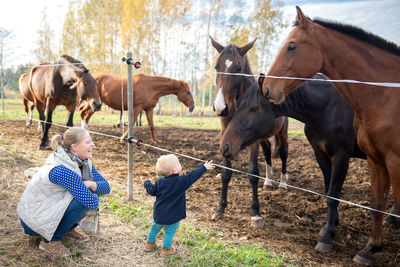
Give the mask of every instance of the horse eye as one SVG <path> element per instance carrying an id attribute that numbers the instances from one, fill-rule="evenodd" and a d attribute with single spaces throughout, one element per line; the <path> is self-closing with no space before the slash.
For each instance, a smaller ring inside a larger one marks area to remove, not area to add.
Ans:
<path id="1" fill-rule="evenodd" d="M 250 107 L 250 112 L 256 112 L 258 110 L 257 106 L 252 106 L 254 107 Z"/>
<path id="2" fill-rule="evenodd" d="M 296 49 L 296 45 L 294 44 L 289 44 L 288 49 L 288 51 L 292 51 Z"/>

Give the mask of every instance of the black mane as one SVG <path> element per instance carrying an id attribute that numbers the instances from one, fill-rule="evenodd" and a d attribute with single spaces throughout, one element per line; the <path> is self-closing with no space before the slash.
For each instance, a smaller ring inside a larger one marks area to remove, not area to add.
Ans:
<path id="1" fill-rule="evenodd" d="M 354 26 L 326 20 L 318 18 L 316 18 L 312 21 L 320 25 L 340 32 L 346 34 L 363 41 L 373 45 L 379 48 L 396 55 L 400 57 L 400 47 L 396 44 L 364 30 Z"/>

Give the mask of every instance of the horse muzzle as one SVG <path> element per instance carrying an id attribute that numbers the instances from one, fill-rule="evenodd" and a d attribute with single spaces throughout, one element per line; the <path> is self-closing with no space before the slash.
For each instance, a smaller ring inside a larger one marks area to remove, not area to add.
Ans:
<path id="1" fill-rule="evenodd" d="M 284 100 L 283 92 L 280 91 L 275 99 L 270 93 L 270 89 L 267 87 L 266 86 L 263 90 L 263 93 L 267 100 L 273 104 L 277 105 L 281 104 Z"/>
<path id="2" fill-rule="evenodd" d="M 92 110 L 95 111 L 99 111 L 102 105 L 102 102 L 99 102 L 93 101 L 90 106 L 91 106 Z"/>
<path id="3" fill-rule="evenodd" d="M 220 151 L 223 156 L 228 159 L 233 159 L 233 155 L 230 152 L 230 148 L 229 144 L 225 144 L 220 147 Z"/>

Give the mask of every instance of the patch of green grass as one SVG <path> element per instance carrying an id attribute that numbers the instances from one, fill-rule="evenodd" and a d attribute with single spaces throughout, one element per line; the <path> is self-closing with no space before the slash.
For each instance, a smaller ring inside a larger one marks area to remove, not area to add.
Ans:
<path id="1" fill-rule="evenodd" d="M 193 256 L 190 258 L 184 258 L 177 256 L 172 256 L 165 258 L 168 265 L 201 266 L 292 266 L 284 262 L 284 259 L 283 259 L 271 254 L 267 249 L 259 245 L 239 244 L 223 240 L 217 234 L 212 232 L 208 233 L 205 232 L 186 225 L 181 225 L 180 229 L 178 229 L 179 233 L 177 242 L 185 245 Z"/>

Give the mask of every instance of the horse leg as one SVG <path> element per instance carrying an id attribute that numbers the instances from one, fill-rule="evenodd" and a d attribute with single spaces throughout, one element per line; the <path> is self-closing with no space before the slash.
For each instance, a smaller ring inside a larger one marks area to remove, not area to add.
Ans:
<path id="1" fill-rule="evenodd" d="M 68 119 L 66 125 L 66 126 L 73 127 L 73 121 L 74 109 L 71 111 L 67 111 L 67 115 Z"/>
<path id="2" fill-rule="evenodd" d="M 218 220 L 222 220 L 224 217 L 224 213 L 225 209 L 227 206 L 227 199 L 228 185 L 231 179 L 232 175 L 232 170 L 223 168 L 221 178 L 222 187 L 221 192 L 219 204 L 219 206 L 215 213 L 212 216 L 212 220 L 216 221 Z M 228 168 L 231 168 L 231 161 L 225 158 L 223 160 L 223 165 Z"/>
<path id="3" fill-rule="evenodd" d="M 44 130 L 40 146 L 39 147 L 40 150 L 45 150 L 49 143 L 48 133 L 52 123 L 52 117 L 53 109 L 47 109 L 46 119 L 44 127 Z"/>
<path id="4" fill-rule="evenodd" d="M 134 116 L 133 114 L 134 118 L 133 125 L 134 125 L 137 119 L 137 117 L 140 111 L 140 108 L 138 108 L 134 107 Z M 125 130 L 124 134 L 120 137 L 120 141 L 121 143 L 125 141 L 125 137 L 127 137 L 129 132 L 129 127 Z"/>
<path id="5" fill-rule="evenodd" d="M 367 157 L 370 175 L 371 193 L 371 208 L 378 210 L 385 210 L 387 202 L 387 196 L 389 189 L 390 185 L 389 180 L 389 175 L 388 171 L 386 167 L 374 162 L 370 157 Z M 365 248 L 358 252 L 352 260 L 359 264 L 369 265 L 373 264 L 373 254 L 381 250 L 382 248 L 382 243 L 383 221 L 384 217 L 382 213 L 372 211 L 372 233 Z"/>
<path id="6" fill-rule="evenodd" d="M 273 172 L 271 156 L 271 144 L 268 139 L 264 141 L 260 142 L 266 162 L 266 174 L 265 176 L 266 178 L 263 185 L 263 189 L 268 190 L 272 190 L 273 188 L 272 182 L 273 176 Z"/>
<path id="7" fill-rule="evenodd" d="M 26 115 L 26 125 L 28 128 L 31 124 L 29 122 L 29 115 L 28 100 L 24 98 L 23 97 L 23 102 L 24 108 Z"/>
<path id="8" fill-rule="evenodd" d="M 249 181 L 251 185 L 252 189 L 252 202 L 251 206 L 252 212 L 251 222 L 251 226 L 255 228 L 260 229 L 264 227 L 264 222 L 259 210 L 258 190 L 258 186 L 259 178 L 257 177 L 259 174 L 258 160 L 259 150 L 259 142 L 250 146 L 249 147 L 249 154 L 250 158 L 249 167 Z"/>
<path id="9" fill-rule="evenodd" d="M 345 150 L 341 150 L 337 152 L 332 163 L 327 157 L 321 158 L 323 157 L 316 156 L 320 167 L 323 172 L 325 184 L 325 188 L 327 195 L 335 198 L 339 198 L 346 175 L 348 170 L 349 154 Z M 325 224 L 321 229 L 319 233 L 320 237 L 315 249 L 320 252 L 327 252 L 332 250 L 334 245 L 333 238 L 336 231 L 336 227 L 339 223 L 339 217 L 337 208 L 339 203 L 338 201 L 328 198 L 326 200 L 328 208 L 328 215 L 327 220 Z"/>
<path id="10" fill-rule="evenodd" d="M 28 122 L 30 127 L 32 125 L 33 115 L 33 111 L 35 107 L 35 106 L 33 103 L 30 107 L 30 112 Z"/>
<path id="11" fill-rule="evenodd" d="M 122 123 L 123 110 L 120 111 L 120 116 L 118 121 L 116 125 L 116 127 L 122 127 L 122 125 L 123 121 Z"/>
<path id="12" fill-rule="evenodd" d="M 45 122 L 46 118 L 44 114 L 45 110 L 45 108 L 43 104 L 39 102 L 37 102 L 36 107 L 37 111 L 38 109 L 39 117 L 39 123 L 38 128 L 40 127 L 43 135 L 45 128 Z"/>
<path id="13" fill-rule="evenodd" d="M 288 148 L 288 120 L 286 116 L 286 121 L 285 121 L 283 126 L 279 132 L 275 135 L 275 155 L 276 153 L 277 155 L 279 151 L 279 156 L 281 160 L 282 166 L 280 180 L 279 188 L 283 189 L 287 189 L 287 183 L 289 179 L 287 172 L 287 168 Z"/>
<path id="14" fill-rule="evenodd" d="M 396 217 L 389 215 L 387 215 L 384 220 L 384 225 L 388 225 L 396 227 L 399 227 L 400 225 L 400 219 Z M 396 215 L 400 215 L 400 208 L 399 210 L 398 206 L 394 205 L 392 208 L 391 213 Z"/>
<path id="15" fill-rule="evenodd" d="M 146 115 L 151 135 L 151 138 L 153 142 L 156 142 L 157 140 L 155 136 L 154 128 L 153 117 L 153 108 L 145 110 Z"/>

